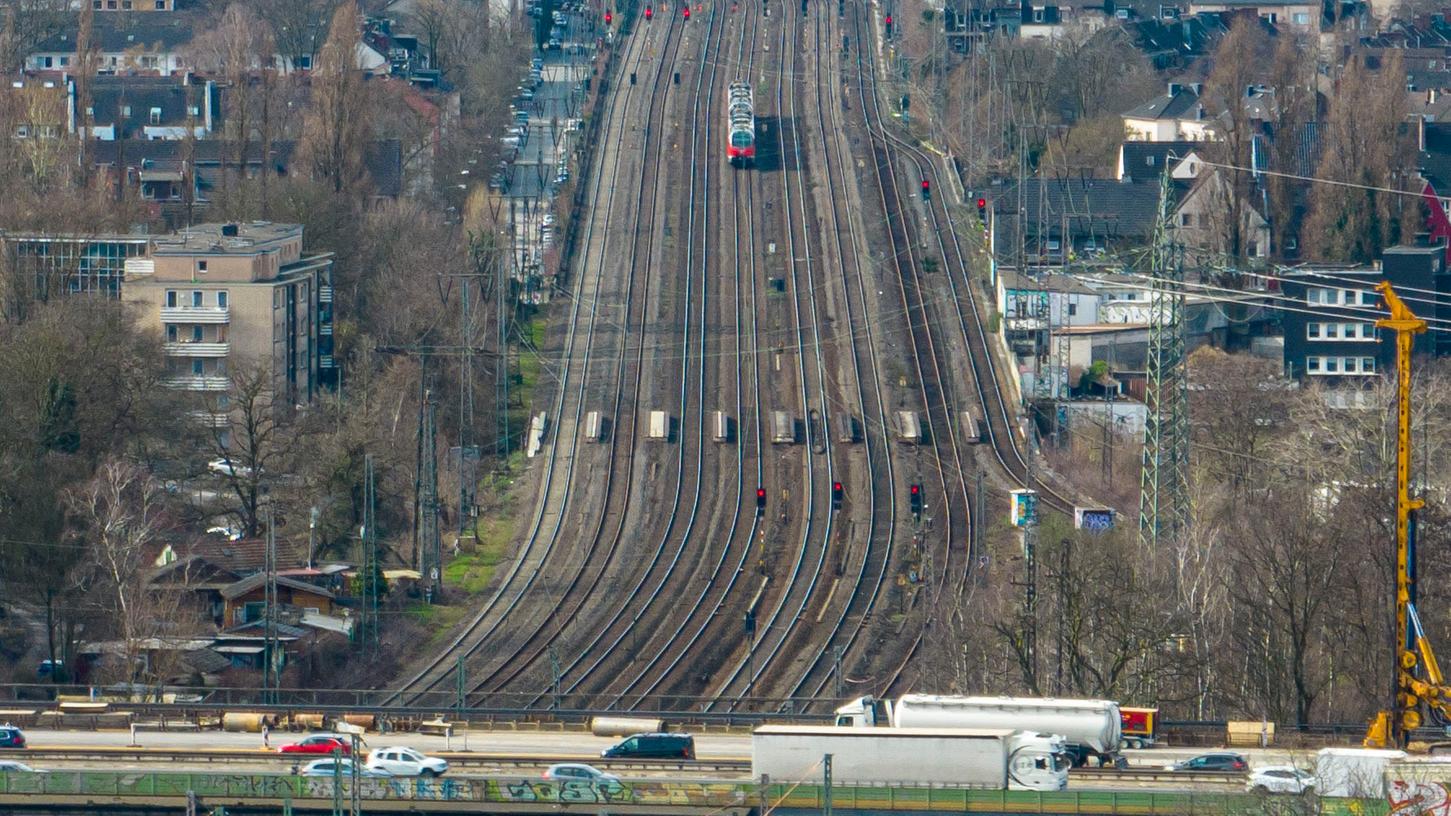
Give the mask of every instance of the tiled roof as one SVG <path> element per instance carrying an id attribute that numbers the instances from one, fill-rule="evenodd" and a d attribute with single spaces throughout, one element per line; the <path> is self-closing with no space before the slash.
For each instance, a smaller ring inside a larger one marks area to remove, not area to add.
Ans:
<path id="1" fill-rule="evenodd" d="M 1200 104 L 1199 95 L 1188 87 L 1179 87 L 1175 93 L 1162 95 L 1125 113 L 1125 117 L 1141 119 L 1168 119 L 1195 118 Z"/>
<path id="2" fill-rule="evenodd" d="M 136 136 L 147 125 L 182 127 L 191 122 L 196 126 L 205 125 L 207 84 L 204 80 L 192 80 L 190 85 L 184 77 L 101 76 L 94 77 L 90 92 L 94 126 L 106 127 L 124 119 L 123 137 Z M 149 115 L 154 108 L 160 111 L 159 121 L 153 122 Z M 197 115 L 191 116 L 189 107 L 197 107 Z M 130 107 L 130 115 L 122 114 L 125 107 Z"/>
<path id="3" fill-rule="evenodd" d="M 241 596 L 264 585 L 266 575 L 260 572 L 241 580 L 222 589 L 221 594 L 224 599 L 230 600 Z M 334 598 L 333 593 L 326 589 L 304 582 L 282 576 L 277 576 L 276 581 L 278 585 L 297 591 L 301 591 L 329 599 Z"/>
<path id="4" fill-rule="evenodd" d="M 1201 143 L 1185 141 L 1151 142 L 1137 141 L 1127 141 L 1121 144 L 1122 171 L 1124 178 L 1135 180 L 1157 180 L 1164 171 L 1166 163 L 1182 159 L 1195 150 L 1202 147 Z"/>
<path id="5" fill-rule="evenodd" d="M 104 53 L 114 53 L 135 50 L 157 51 L 174 50 L 190 42 L 195 34 L 198 18 L 191 14 L 156 14 L 116 15 L 97 15 L 92 30 L 92 39 Z M 78 19 L 64 31 L 47 39 L 31 49 L 31 53 L 75 52 L 79 26 Z"/>
<path id="6" fill-rule="evenodd" d="M 180 140 L 130 140 L 123 144 L 107 141 L 96 141 L 88 151 L 95 165 L 114 165 L 122 156 L 130 168 L 155 167 L 159 169 L 174 169 L 180 166 L 189 149 L 193 150 L 203 188 L 213 187 L 217 183 L 216 172 L 224 155 L 228 162 L 235 162 L 235 150 L 229 142 L 207 139 L 188 143 Z M 364 159 L 375 194 L 394 199 L 401 194 L 403 179 L 401 143 L 395 139 L 374 141 L 368 146 Z M 296 146 L 296 141 L 275 141 L 267 162 L 267 170 L 279 174 L 288 173 Z M 262 165 L 262 152 L 260 142 L 247 145 L 247 165 Z"/>

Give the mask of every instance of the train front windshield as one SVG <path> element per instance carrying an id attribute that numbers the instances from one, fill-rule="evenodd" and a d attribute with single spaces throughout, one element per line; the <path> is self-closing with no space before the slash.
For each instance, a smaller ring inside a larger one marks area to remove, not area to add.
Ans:
<path id="1" fill-rule="evenodd" d="M 748 132 L 736 132 L 731 134 L 731 146 L 741 148 L 751 147 L 753 142 L 752 134 Z"/>

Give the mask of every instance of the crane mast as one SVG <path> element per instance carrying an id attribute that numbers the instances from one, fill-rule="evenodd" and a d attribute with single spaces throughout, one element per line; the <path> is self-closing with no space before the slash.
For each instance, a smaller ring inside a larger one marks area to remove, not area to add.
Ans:
<path id="1" fill-rule="evenodd" d="M 1363 743 L 1369 748 L 1405 747 L 1411 731 L 1423 724 L 1422 708 L 1441 725 L 1451 721 L 1451 688 L 1447 687 L 1431 646 L 1425 634 L 1416 606 L 1415 543 L 1414 512 L 1425 504 L 1422 499 L 1410 496 L 1411 420 L 1411 357 L 1415 335 L 1427 330 L 1426 320 L 1417 317 L 1395 292 L 1387 280 L 1376 286 L 1386 303 L 1390 316 L 1376 321 L 1377 327 L 1395 331 L 1397 384 L 1396 539 L 1396 575 L 1393 689 L 1390 706 L 1375 715 Z"/>

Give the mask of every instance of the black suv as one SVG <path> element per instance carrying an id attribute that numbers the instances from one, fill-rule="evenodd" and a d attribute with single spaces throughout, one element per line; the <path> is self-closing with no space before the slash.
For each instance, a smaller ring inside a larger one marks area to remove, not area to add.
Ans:
<path id="1" fill-rule="evenodd" d="M 23 733 L 20 728 L 8 725 L 0 725 L 0 748 L 9 748 L 22 749 L 26 748 L 26 741 Z"/>
<path id="2" fill-rule="evenodd" d="M 603 758 L 672 758 L 695 759 L 695 750 L 693 736 L 686 734 L 658 733 L 643 733 L 630 736 L 601 752 Z"/>

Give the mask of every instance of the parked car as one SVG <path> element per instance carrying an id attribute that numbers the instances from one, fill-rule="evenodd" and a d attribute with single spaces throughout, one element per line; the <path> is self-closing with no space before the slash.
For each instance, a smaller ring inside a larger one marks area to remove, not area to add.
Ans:
<path id="1" fill-rule="evenodd" d="M 236 476 L 240 478 L 250 478 L 252 474 L 252 468 L 237 463 L 226 458 L 217 458 L 208 462 L 208 469 L 217 474 L 225 476 Z"/>
<path id="2" fill-rule="evenodd" d="M 1308 771 L 1288 765 L 1277 765 L 1258 768 L 1251 773 L 1246 784 L 1246 790 L 1263 794 L 1269 793 L 1302 794 L 1312 792 L 1315 786 L 1315 776 Z"/>
<path id="3" fill-rule="evenodd" d="M 664 733 L 640 733 L 628 737 L 616 744 L 602 751 L 601 756 L 607 758 L 674 758 L 695 759 L 695 749 L 693 736 L 686 734 Z"/>
<path id="4" fill-rule="evenodd" d="M 315 777 L 331 777 L 336 776 L 351 777 L 353 773 L 353 760 L 348 758 L 326 758 L 309 762 L 301 771 L 301 775 Z M 372 768 L 365 766 L 359 766 L 358 772 L 361 777 L 384 778 L 394 776 L 386 770 Z"/>
<path id="5" fill-rule="evenodd" d="M 7 724 L 0 727 L 0 748 L 18 749 L 22 749 L 26 748 L 26 740 L 24 735 L 20 728 Z"/>
<path id="6" fill-rule="evenodd" d="M 377 749 L 370 752 L 366 764 L 367 768 L 384 770 L 395 776 L 413 776 L 432 777 L 441 775 L 447 771 L 449 766 L 447 760 L 428 756 L 414 749 L 402 745 Z"/>
<path id="7" fill-rule="evenodd" d="M 556 782 L 573 781 L 581 781 L 606 784 L 619 783 L 619 777 L 583 763 L 562 763 L 549 766 L 543 773 L 543 779 Z"/>
<path id="8" fill-rule="evenodd" d="M 350 756 L 351 752 L 351 740 L 338 735 L 319 734 L 307 737 L 297 742 L 282 745 L 279 749 L 279 753 L 316 754 L 330 754 L 337 750 L 345 757 Z"/>
<path id="9" fill-rule="evenodd" d="M 1232 752 L 1211 752 L 1164 766 L 1166 770 L 1195 772 L 1202 771 L 1245 771 L 1249 767 L 1243 755 Z"/>
<path id="10" fill-rule="evenodd" d="M 45 771 L 38 771 L 32 767 L 22 762 L 11 760 L 0 760 L 0 773 L 45 773 Z"/>

